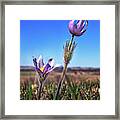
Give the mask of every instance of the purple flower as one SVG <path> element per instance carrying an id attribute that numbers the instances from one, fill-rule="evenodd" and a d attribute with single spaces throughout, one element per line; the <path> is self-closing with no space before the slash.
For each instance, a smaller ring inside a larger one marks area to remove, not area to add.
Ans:
<path id="1" fill-rule="evenodd" d="M 39 74 L 41 77 L 47 77 L 45 76 L 49 73 L 55 68 L 54 63 L 54 59 L 53 58 L 49 59 L 47 64 L 44 64 L 42 56 L 41 55 L 38 59 L 34 58 L 33 59 L 33 63 L 35 67 L 35 69 Z"/>
<path id="2" fill-rule="evenodd" d="M 88 21 L 86 20 L 71 20 L 69 23 L 68 27 L 71 34 L 76 36 L 80 36 L 83 35 L 83 32 L 84 34 L 86 30 L 88 25 Z"/>

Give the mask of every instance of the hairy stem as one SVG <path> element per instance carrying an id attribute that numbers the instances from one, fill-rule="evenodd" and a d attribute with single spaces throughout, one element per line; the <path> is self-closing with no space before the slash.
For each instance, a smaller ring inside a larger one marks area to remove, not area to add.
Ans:
<path id="1" fill-rule="evenodd" d="M 65 76 L 65 74 L 67 70 L 67 65 L 69 64 L 65 64 L 64 67 L 61 78 L 58 85 L 57 91 L 55 96 L 55 100 L 57 100 L 59 95 L 60 95 L 61 89 Z"/>
<path id="2" fill-rule="evenodd" d="M 38 100 L 40 100 L 42 91 L 42 81 L 39 80 L 39 84 L 38 93 Z"/>
<path id="3" fill-rule="evenodd" d="M 62 86 L 65 76 L 67 69 L 68 63 L 69 65 L 70 60 L 71 59 L 67 58 L 68 60 L 64 62 L 64 68 L 62 73 L 61 78 L 58 85 L 57 91 L 55 95 L 55 98 L 53 99 L 57 100 L 59 95 L 60 95 Z M 67 46 L 69 50 L 70 51 L 68 51 L 70 55 L 71 53 L 71 48 L 73 44 L 74 35 L 72 35 L 72 37 L 70 41 L 68 46 Z M 65 52 L 64 54 L 66 54 Z M 65 58 L 64 57 L 64 59 L 65 59 Z"/>
<path id="4" fill-rule="evenodd" d="M 73 34 L 72 37 L 71 41 L 73 42 L 74 36 Z"/>

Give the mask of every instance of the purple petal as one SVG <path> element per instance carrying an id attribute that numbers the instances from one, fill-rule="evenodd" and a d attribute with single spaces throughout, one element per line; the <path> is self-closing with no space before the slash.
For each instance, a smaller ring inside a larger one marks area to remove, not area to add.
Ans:
<path id="1" fill-rule="evenodd" d="M 33 58 L 33 63 L 36 68 L 37 68 L 37 59 L 35 58 Z"/>
<path id="2" fill-rule="evenodd" d="M 38 67 L 40 68 L 44 66 L 44 64 L 42 56 L 40 56 L 37 63 L 38 63 Z"/>
<path id="3" fill-rule="evenodd" d="M 56 67 L 53 67 L 46 72 L 46 73 L 50 73 L 52 71 L 54 71 L 52 70 Z"/>
<path id="4" fill-rule="evenodd" d="M 82 22 L 79 26 L 78 24 L 78 28 L 81 33 L 82 30 L 85 26 L 86 25 L 85 22 Z"/>
<path id="5" fill-rule="evenodd" d="M 74 20 L 71 20 L 69 23 L 68 27 L 71 34 L 73 34 L 74 33 L 73 28 L 74 24 Z"/>
<path id="6" fill-rule="evenodd" d="M 35 67 L 35 71 L 38 72 L 38 73 L 41 77 L 43 74 L 43 72 L 38 68 L 37 63 L 37 59 L 35 58 L 34 57 L 33 62 Z"/>
<path id="7" fill-rule="evenodd" d="M 85 30 L 81 32 L 79 36 L 83 35 L 86 31 L 87 30 Z"/>
<path id="8" fill-rule="evenodd" d="M 77 28 L 81 28 L 83 26 L 84 20 L 78 20 L 79 22 L 77 24 Z"/>
<path id="9" fill-rule="evenodd" d="M 52 68 L 51 67 L 49 64 L 49 63 L 47 63 L 44 69 L 43 73 L 45 73 Z"/>

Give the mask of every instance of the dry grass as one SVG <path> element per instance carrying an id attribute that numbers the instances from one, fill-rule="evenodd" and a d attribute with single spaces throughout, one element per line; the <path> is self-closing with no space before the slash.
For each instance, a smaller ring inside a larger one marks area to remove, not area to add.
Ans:
<path id="1" fill-rule="evenodd" d="M 100 89 L 100 76 L 99 72 L 88 72 L 90 71 L 84 72 L 78 71 L 76 72 L 67 72 L 66 77 L 62 86 L 62 90 L 60 95 L 59 98 L 61 100 L 99 100 L 100 98 L 99 87 Z M 23 100 L 36 100 L 38 99 L 37 96 L 38 91 L 37 90 L 38 86 L 38 82 L 36 77 L 35 76 L 35 72 L 33 71 L 21 71 L 20 74 L 20 99 Z M 43 92 L 42 90 L 42 95 L 40 99 L 43 100 L 53 100 L 57 89 L 57 86 L 61 76 L 61 74 L 62 73 L 53 71 L 48 76 L 44 85 Z M 35 85 L 34 89 L 32 86 L 34 86 Z"/>
<path id="2" fill-rule="evenodd" d="M 90 81 L 89 80 L 95 81 L 100 79 L 100 76 L 98 72 L 68 72 L 67 75 L 71 77 L 72 80 L 74 80 L 74 82 L 80 82 L 81 80 L 84 81 L 82 80 L 86 81 Z M 21 71 L 20 74 L 20 80 L 21 82 L 25 82 L 26 80 L 28 81 L 31 80 L 29 81 L 34 81 L 35 79 L 35 72 L 33 71 Z M 47 81 L 51 81 L 58 82 L 61 76 L 61 73 L 59 72 L 54 72 L 54 71 L 50 73 L 47 78 Z"/>

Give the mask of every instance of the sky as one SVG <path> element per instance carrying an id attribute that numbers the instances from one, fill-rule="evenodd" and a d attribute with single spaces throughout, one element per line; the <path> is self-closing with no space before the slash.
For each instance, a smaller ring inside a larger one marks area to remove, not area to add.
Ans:
<path id="1" fill-rule="evenodd" d="M 66 41 L 71 39 L 71 35 L 68 29 L 69 20 L 20 20 L 20 65 L 23 66 L 31 66 L 33 65 L 32 60 L 33 59 L 32 56 L 36 57 L 37 58 L 41 55 L 42 55 L 45 63 L 47 63 L 48 59 L 52 58 L 55 60 L 55 64 L 63 65 L 64 64 L 63 59 L 63 45 L 64 47 Z M 74 51 L 72 59 L 69 64 L 70 67 L 100 67 L 100 21 L 98 20 L 88 20 L 88 27 L 85 33 L 81 36 L 77 36 L 73 39 L 76 41 L 77 45 Z"/>

